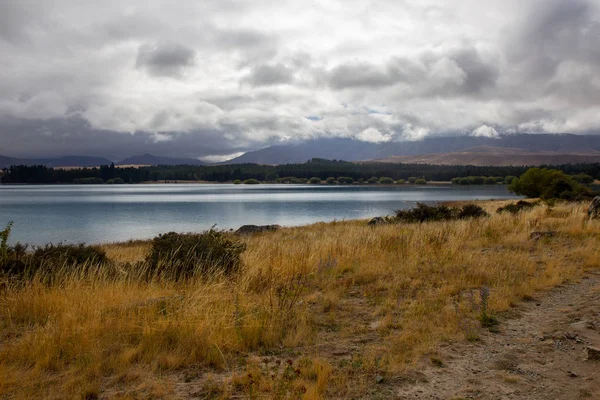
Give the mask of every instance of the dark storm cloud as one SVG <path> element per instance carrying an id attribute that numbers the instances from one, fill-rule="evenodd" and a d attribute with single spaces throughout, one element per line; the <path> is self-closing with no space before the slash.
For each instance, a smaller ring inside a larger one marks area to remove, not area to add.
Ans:
<path id="1" fill-rule="evenodd" d="M 194 50 L 178 44 L 172 43 L 158 43 L 154 44 L 145 44 L 139 47 L 136 63 L 136 68 L 145 68 L 150 73 L 156 76 L 164 76 L 177 77 L 181 75 L 186 68 L 194 65 L 195 61 L 195 54 Z"/>
<path id="2" fill-rule="evenodd" d="M 600 65 L 600 47 L 598 43 L 600 36 L 600 21 L 598 17 L 598 5 L 586 0 L 546 0 L 537 2 L 535 7 L 528 13 L 527 17 L 508 45 L 507 52 L 510 61 L 524 67 L 528 77 L 537 80 L 550 78 L 556 74 L 560 65 L 567 61 L 575 61 Z"/>

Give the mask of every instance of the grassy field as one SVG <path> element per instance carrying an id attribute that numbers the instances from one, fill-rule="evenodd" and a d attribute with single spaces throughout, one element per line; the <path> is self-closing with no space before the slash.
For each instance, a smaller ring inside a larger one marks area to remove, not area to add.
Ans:
<path id="1" fill-rule="evenodd" d="M 445 341 L 476 340 L 482 329 L 497 329 L 494 316 L 539 291 L 582 276 L 586 270 L 600 268 L 600 222 L 586 220 L 587 203 L 541 206 L 515 216 L 495 214 L 496 207 L 507 202 L 480 202 L 491 214 L 490 218 L 417 224 L 395 224 L 370 227 L 363 221 L 323 223 L 248 237 L 242 271 L 232 279 L 141 282 L 128 273 L 127 264 L 144 258 L 150 243 L 140 242 L 106 245 L 107 254 L 122 266 L 120 275 L 70 272 L 51 285 L 34 280 L 24 285 L 0 281 L 0 398 L 22 399 L 37 398 L 233 398 L 388 398 L 395 383 L 419 377 L 414 370 L 418 360 L 444 363 L 436 356 L 436 348 Z M 557 231 L 552 237 L 530 240 L 532 231 Z"/>

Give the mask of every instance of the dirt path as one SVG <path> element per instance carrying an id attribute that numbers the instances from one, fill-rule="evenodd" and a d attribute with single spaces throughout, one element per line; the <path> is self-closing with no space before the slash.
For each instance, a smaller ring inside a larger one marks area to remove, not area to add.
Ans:
<path id="1" fill-rule="evenodd" d="M 586 346 L 600 347 L 600 273 L 592 273 L 576 283 L 562 285 L 545 294 L 540 294 L 538 298 L 521 304 L 502 318 L 499 325 L 500 333 L 483 333 L 480 341 L 475 343 L 455 343 L 442 346 L 438 353 L 443 366 L 433 366 L 430 360 L 424 360 L 421 371 L 427 383 L 405 383 L 394 389 L 398 399 L 533 399 L 553 400 L 558 399 L 600 399 L 600 361 L 587 361 Z"/>

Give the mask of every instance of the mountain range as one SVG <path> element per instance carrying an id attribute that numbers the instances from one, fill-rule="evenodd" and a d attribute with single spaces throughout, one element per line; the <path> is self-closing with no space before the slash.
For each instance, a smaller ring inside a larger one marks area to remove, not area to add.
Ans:
<path id="1" fill-rule="evenodd" d="M 417 141 L 372 143 L 340 138 L 328 139 L 317 139 L 304 142 L 273 146 L 248 153 L 227 162 L 227 164 L 244 163 L 273 164 L 298 163 L 304 162 L 313 158 L 321 158 L 351 161 L 384 160 L 390 157 L 453 153 L 464 151 L 475 148 L 488 147 L 487 156 L 491 156 L 493 152 L 489 148 L 497 149 L 498 155 L 507 154 L 503 149 L 510 149 L 508 153 L 515 151 L 527 152 L 531 154 L 544 153 L 558 155 L 580 155 L 600 153 L 600 135 L 546 134 L 515 134 L 491 138 L 487 137 L 462 136 L 450 137 L 432 137 Z M 456 158 L 455 163 L 464 164 L 462 160 Z M 533 165 L 528 163 L 523 164 L 518 159 L 518 165 Z M 526 160 L 526 154 L 521 154 L 520 158 Z"/>
<path id="2" fill-rule="evenodd" d="M 67 156 L 55 158 L 17 158 L 4 156 L 0 155 L 0 168 L 7 168 L 13 165 L 44 165 L 48 167 L 97 167 L 101 165 L 109 165 L 114 162 L 104 157 L 80 156 Z M 161 157 L 148 154 L 141 155 L 130 157 L 115 163 L 115 165 L 120 166 L 137 165 L 135 166 L 148 165 L 206 165 L 202 161 L 192 158 Z"/>
<path id="3" fill-rule="evenodd" d="M 512 134 L 495 137 L 458 136 L 450 137 L 431 137 L 416 141 L 374 143 L 342 138 L 316 139 L 273 146 L 245 153 L 241 156 L 219 164 L 229 164 L 252 163 L 273 165 L 277 164 L 302 163 L 314 158 L 360 162 L 380 162 L 454 165 L 541 165 L 600 162 L 600 135 L 548 134 Z M 51 167 L 91 167 L 111 164 L 111 160 L 102 157 L 80 156 L 68 156 L 56 158 L 13 158 L 0 155 L 0 169 L 14 165 L 45 165 Z M 114 163 L 119 166 L 134 165 L 206 165 L 203 161 L 192 158 L 162 157 L 149 154 L 142 154 Z"/>

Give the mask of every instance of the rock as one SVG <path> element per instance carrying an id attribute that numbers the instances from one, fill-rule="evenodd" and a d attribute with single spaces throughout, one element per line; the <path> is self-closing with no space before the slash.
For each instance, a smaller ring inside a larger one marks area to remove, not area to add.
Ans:
<path id="1" fill-rule="evenodd" d="M 375 380 L 377 384 L 382 384 L 385 380 L 385 378 L 383 376 L 379 375 L 377 375 Z"/>
<path id="2" fill-rule="evenodd" d="M 586 348 L 587 352 L 587 360 L 600 361 L 600 348 L 589 346 Z"/>
<path id="3" fill-rule="evenodd" d="M 387 223 L 386 219 L 383 217 L 375 217 L 368 221 L 368 225 L 371 226 L 382 225 Z"/>
<path id="4" fill-rule="evenodd" d="M 243 235 L 251 235 L 256 233 L 269 232 L 276 231 L 282 227 L 279 225 L 264 225 L 260 226 L 256 225 L 242 225 L 234 234 Z"/>
<path id="5" fill-rule="evenodd" d="M 591 219 L 595 219 L 600 218 L 600 196 L 596 196 L 592 201 L 588 209 L 588 215 Z"/>
<path id="6" fill-rule="evenodd" d="M 535 231 L 530 234 L 530 239 L 534 240 L 538 240 L 542 238 L 549 238 L 553 237 L 558 233 L 555 231 Z"/>
<path id="7" fill-rule="evenodd" d="M 578 374 L 572 371 L 568 371 L 568 375 L 573 378 L 575 378 L 579 376 Z"/>

